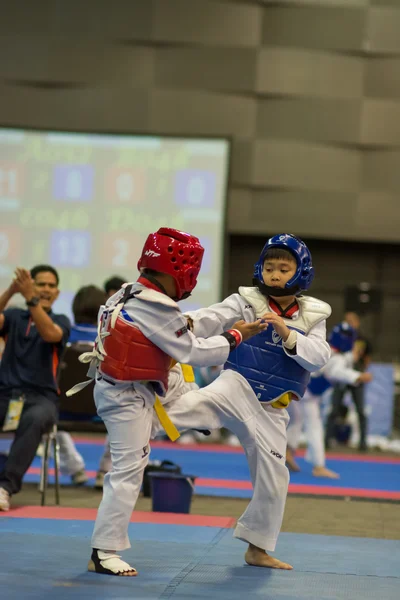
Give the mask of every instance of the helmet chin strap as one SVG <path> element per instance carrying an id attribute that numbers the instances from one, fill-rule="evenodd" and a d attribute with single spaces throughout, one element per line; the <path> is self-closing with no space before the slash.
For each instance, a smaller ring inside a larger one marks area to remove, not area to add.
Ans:
<path id="1" fill-rule="evenodd" d="M 255 278 L 253 280 L 253 285 L 258 288 L 261 293 L 266 296 L 282 297 L 285 296 L 299 295 L 302 291 L 297 284 L 289 288 L 280 288 L 269 286 Z"/>

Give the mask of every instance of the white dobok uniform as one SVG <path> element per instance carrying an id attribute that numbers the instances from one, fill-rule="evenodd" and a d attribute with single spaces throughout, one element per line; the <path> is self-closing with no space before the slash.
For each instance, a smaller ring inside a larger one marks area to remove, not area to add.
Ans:
<path id="1" fill-rule="evenodd" d="M 144 469 L 148 462 L 150 450 L 149 444 L 155 403 L 155 390 L 153 384 L 143 381 L 118 381 L 102 375 L 101 368 L 102 355 L 100 351 L 94 353 L 88 375 L 95 378 L 94 398 L 98 414 L 104 422 L 109 435 L 112 463 L 112 469 L 104 478 L 103 496 L 98 512 L 92 540 L 92 548 L 119 551 L 130 547 L 127 533 L 129 521 L 140 491 Z M 178 304 L 163 294 L 135 282 L 134 289 L 141 292 L 139 296 L 128 300 L 119 315 L 127 324 L 137 328 L 149 340 L 173 359 L 181 363 L 196 366 L 211 366 L 224 363 L 230 352 L 230 345 L 226 338 L 220 335 L 207 339 L 196 338 L 187 328 L 187 321 L 180 310 Z M 100 338 L 103 340 L 124 291 L 120 291 L 108 300 L 105 309 L 100 312 L 101 321 Z M 156 390 L 162 400 L 163 391 Z M 174 393 L 173 383 L 168 394 Z"/>
<path id="2" fill-rule="evenodd" d="M 287 433 L 289 447 L 293 450 L 297 450 L 299 443 L 303 427 L 306 438 L 307 444 L 307 449 L 305 459 L 315 466 L 325 466 L 324 431 L 320 408 L 322 396 L 313 394 L 308 388 L 301 403 L 296 403 L 292 402 L 289 408 L 290 421 Z M 323 375 L 332 385 L 339 383 L 354 385 L 361 373 L 352 368 L 354 360 L 352 352 L 343 353 L 333 352 L 331 357 L 326 365 L 319 371 L 312 375 L 316 376 Z"/>
<path id="3" fill-rule="evenodd" d="M 168 395 L 165 407 L 171 420 L 180 431 L 193 428 L 208 429 L 227 428 L 239 438 L 246 454 L 253 486 L 253 496 L 247 508 L 238 521 L 234 534 L 236 538 L 266 550 L 273 551 L 281 528 L 289 480 L 289 476 L 285 461 L 287 439 L 286 430 L 289 418 L 286 409 L 274 408 L 271 404 L 261 403 L 244 377 L 236 371 L 224 370 L 216 380 L 206 387 L 183 394 L 184 385 L 176 383 L 179 393 Z M 193 330 L 196 335 L 207 337 L 226 331 L 238 320 L 253 321 L 270 310 L 268 302 L 255 288 L 240 288 L 240 294 L 233 294 L 221 303 L 187 314 L 193 321 Z M 288 325 L 301 328 L 307 320 L 309 326 L 307 335 L 297 334 L 296 353 L 287 355 L 310 372 L 318 370 L 326 364 L 330 355 L 330 348 L 326 341 L 326 318 L 330 313 L 330 307 L 324 303 L 311 299 L 299 299 L 300 310 L 293 319 L 284 319 Z M 160 425 L 154 420 L 152 436 L 160 432 Z M 318 317 L 313 317 L 313 306 L 317 307 Z M 173 370 L 170 376 L 180 378 Z M 318 322 L 312 327 L 313 319 Z"/>

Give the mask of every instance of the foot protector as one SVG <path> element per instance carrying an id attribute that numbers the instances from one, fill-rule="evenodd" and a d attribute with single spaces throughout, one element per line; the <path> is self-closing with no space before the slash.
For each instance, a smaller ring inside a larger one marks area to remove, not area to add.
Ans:
<path id="1" fill-rule="evenodd" d="M 127 563 L 121 560 L 119 555 L 106 553 L 93 548 L 91 558 L 88 564 L 88 571 L 115 576 L 135 576 L 138 574 L 135 568 L 132 567 Z"/>

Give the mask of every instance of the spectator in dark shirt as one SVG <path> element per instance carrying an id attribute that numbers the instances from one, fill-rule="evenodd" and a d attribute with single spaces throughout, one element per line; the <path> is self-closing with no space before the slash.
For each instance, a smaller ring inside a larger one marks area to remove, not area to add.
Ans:
<path id="1" fill-rule="evenodd" d="M 59 294 L 59 278 L 56 270 L 48 265 L 40 265 L 33 268 L 30 272 L 22 268 L 16 269 L 14 278 L 9 287 L 0 297 L 0 337 L 7 339 L 0 366 L 0 428 L 2 428 L 8 412 L 10 399 L 24 398 L 24 403 L 20 419 L 6 463 L 0 473 L 0 510 L 7 511 L 10 506 L 10 497 L 21 489 L 22 480 L 34 457 L 43 434 L 48 432 L 57 419 L 58 392 L 57 385 L 58 367 L 61 355 L 70 334 L 70 324 L 67 316 L 54 314 L 51 309 Z M 3 309 L 17 292 L 24 297 L 27 306 L 26 310 L 18 308 Z"/>

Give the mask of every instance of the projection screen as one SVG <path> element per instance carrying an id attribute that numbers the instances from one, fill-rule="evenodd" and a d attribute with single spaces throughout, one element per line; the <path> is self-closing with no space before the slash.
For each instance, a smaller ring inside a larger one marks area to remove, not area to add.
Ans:
<path id="1" fill-rule="evenodd" d="M 30 269 L 34 264 L 49 263 L 59 271 L 61 294 L 54 307 L 55 311 L 71 315 L 71 302 L 76 291 L 83 285 L 94 284 L 101 286 L 111 275 L 120 275 L 129 282 L 137 278 L 137 260 L 147 234 L 163 226 L 178 228 L 197 235 L 206 249 L 198 285 L 191 298 L 181 304 L 183 309 L 205 306 L 220 300 L 223 262 L 223 247 L 229 154 L 229 141 L 225 139 L 198 139 L 170 137 L 59 132 L 0 128 L 0 291 L 7 287 L 17 265 Z M 23 298 L 16 296 L 11 303 L 23 306 Z"/>

